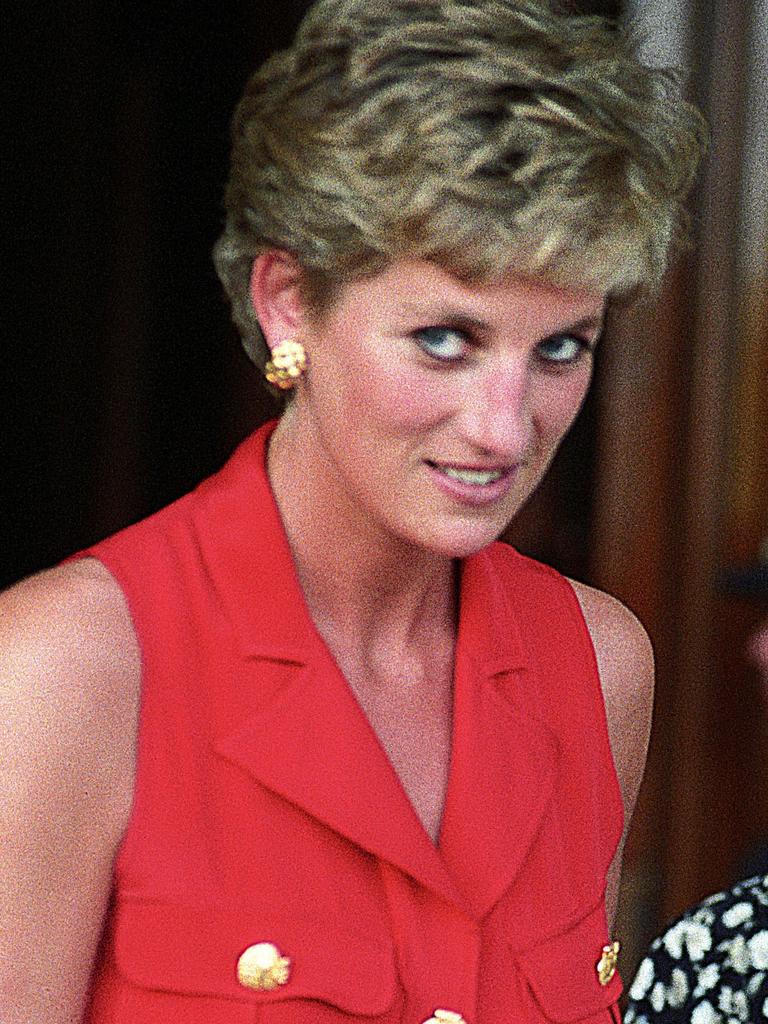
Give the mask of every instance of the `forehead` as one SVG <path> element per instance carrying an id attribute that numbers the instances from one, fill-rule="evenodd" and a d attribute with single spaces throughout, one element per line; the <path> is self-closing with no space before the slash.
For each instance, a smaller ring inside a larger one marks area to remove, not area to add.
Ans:
<path id="1" fill-rule="evenodd" d="M 602 293 L 576 288 L 564 288 L 543 280 L 509 273 L 489 283 L 466 282 L 433 263 L 419 260 L 401 260 L 393 263 L 380 273 L 347 285 L 340 293 L 336 309 L 342 316 L 355 312 L 367 320 L 380 318 L 409 320 L 452 315 L 465 317 L 493 325 L 499 320 L 521 326 L 528 324 L 584 322 L 585 327 L 601 325 L 607 297 Z"/>

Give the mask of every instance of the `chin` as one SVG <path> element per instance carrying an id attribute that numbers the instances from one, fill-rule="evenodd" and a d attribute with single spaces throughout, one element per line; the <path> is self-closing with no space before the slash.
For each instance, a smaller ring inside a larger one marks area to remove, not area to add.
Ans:
<path id="1" fill-rule="evenodd" d="M 455 525 L 451 528 L 436 529 L 429 538 L 424 537 L 419 544 L 423 549 L 444 557 L 452 559 L 464 559 L 476 554 L 496 541 L 506 527 L 506 522 L 496 530 L 487 525 L 474 524 L 473 526 L 466 526 Z"/>

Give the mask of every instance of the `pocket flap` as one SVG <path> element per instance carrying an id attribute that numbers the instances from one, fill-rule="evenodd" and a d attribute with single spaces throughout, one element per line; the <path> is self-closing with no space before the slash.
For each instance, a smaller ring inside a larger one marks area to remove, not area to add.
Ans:
<path id="1" fill-rule="evenodd" d="M 608 1009 L 618 1001 L 623 989 L 618 971 L 606 985 L 600 984 L 598 966 L 601 959 L 603 947 L 610 944 L 607 935 L 603 902 L 566 930 L 523 952 L 516 953 L 517 962 L 546 1018 L 558 1024 L 573 1024 Z"/>
<path id="2" fill-rule="evenodd" d="M 377 1015 L 389 1009 L 395 997 L 396 979 L 393 947 L 383 942 L 378 943 L 343 926 L 268 911 L 227 908 L 197 908 L 150 900 L 122 899 L 116 909 L 114 929 L 115 960 L 120 973 L 134 985 L 158 991 L 222 997 L 247 1002 L 268 1003 L 300 998 L 320 1000 L 357 1015 Z M 246 988 L 237 979 L 237 964 L 243 951 L 260 942 L 270 942 L 291 962 L 288 982 L 266 993 Z"/>

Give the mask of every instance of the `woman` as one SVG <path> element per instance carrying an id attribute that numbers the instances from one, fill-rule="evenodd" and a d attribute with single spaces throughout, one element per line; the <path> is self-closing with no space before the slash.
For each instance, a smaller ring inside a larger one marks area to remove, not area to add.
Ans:
<path id="1" fill-rule="evenodd" d="M 607 302 L 660 279 L 701 145 L 700 121 L 675 95 L 665 74 L 640 67 L 627 40 L 597 20 L 560 16 L 534 0 L 321 0 L 308 13 L 290 49 L 273 57 L 249 82 L 235 118 L 227 222 L 215 259 L 248 349 L 274 385 L 295 385 L 283 416 L 248 439 L 222 471 L 180 502 L 5 595 L 10 766 L 2 778 L 3 877 L 9 880 L 2 919 L 2 1020 L 209 1024 L 335 1022 L 615 1020 L 621 988 L 607 923 L 615 904 L 622 831 L 634 804 L 646 751 L 653 660 L 644 630 L 618 602 L 493 543 L 537 485 L 584 399 Z"/>

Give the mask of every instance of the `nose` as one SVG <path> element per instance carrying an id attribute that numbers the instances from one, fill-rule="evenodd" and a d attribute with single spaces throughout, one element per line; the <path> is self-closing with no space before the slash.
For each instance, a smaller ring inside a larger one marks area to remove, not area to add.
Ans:
<path id="1" fill-rule="evenodd" d="M 530 398 L 530 371 L 522 361 L 501 366 L 497 363 L 475 381 L 470 392 L 466 394 L 463 408 L 462 423 L 465 440 L 477 449 L 505 464 L 511 464 L 523 460 L 533 440 L 533 421 Z"/>

